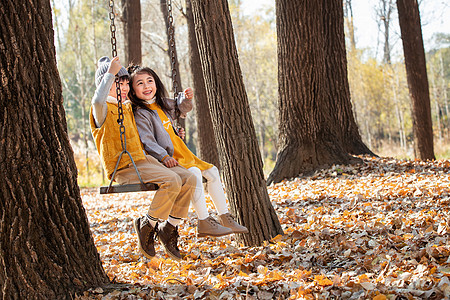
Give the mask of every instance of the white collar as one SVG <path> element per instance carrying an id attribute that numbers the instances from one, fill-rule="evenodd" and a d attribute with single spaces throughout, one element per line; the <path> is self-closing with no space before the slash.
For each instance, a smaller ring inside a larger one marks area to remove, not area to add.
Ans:
<path id="1" fill-rule="evenodd" d="M 152 104 L 155 103 L 156 99 L 156 96 L 151 99 L 144 102 L 144 103 L 148 104 Z"/>
<path id="2" fill-rule="evenodd" d="M 117 102 L 117 98 L 111 96 L 107 96 L 107 98 L 106 102 L 113 104 L 116 104 L 117 106 L 118 100 Z M 123 103 L 121 104 L 125 104 L 131 101 L 129 100 L 125 100 L 121 102 Z"/>

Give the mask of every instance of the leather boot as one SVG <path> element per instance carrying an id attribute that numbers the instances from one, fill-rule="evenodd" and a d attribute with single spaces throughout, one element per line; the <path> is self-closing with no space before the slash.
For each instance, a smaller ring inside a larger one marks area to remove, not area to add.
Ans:
<path id="1" fill-rule="evenodd" d="M 198 222 L 197 229 L 197 233 L 198 237 L 205 237 L 207 236 L 218 237 L 230 234 L 234 232 L 230 229 L 219 224 L 219 222 L 215 219 L 213 217 L 209 216 L 209 217 L 203 220 L 199 220 Z"/>
<path id="2" fill-rule="evenodd" d="M 159 226 L 158 227 L 158 231 L 157 233 L 159 241 L 161 242 L 164 248 L 166 254 L 173 259 L 177 261 L 181 261 L 182 257 L 177 245 L 178 235 L 178 227 L 174 226 L 167 221 L 166 221 Z"/>
<path id="3" fill-rule="evenodd" d="M 247 228 L 237 223 L 231 215 L 230 213 L 226 213 L 226 214 L 219 215 L 219 220 L 222 225 L 223 226 L 224 226 L 231 229 L 233 232 L 234 233 L 247 233 L 249 232 Z"/>
<path id="4" fill-rule="evenodd" d="M 138 245 L 140 250 L 144 256 L 150 259 L 155 256 L 154 240 L 156 228 L 152 227 L 149 222 L 146 216 L 142 216 L 144 217 L 139 217 L 134 220 L 133 225 L 138 237 Z M 157 227 L 157 224 L 154 226 Z"/>

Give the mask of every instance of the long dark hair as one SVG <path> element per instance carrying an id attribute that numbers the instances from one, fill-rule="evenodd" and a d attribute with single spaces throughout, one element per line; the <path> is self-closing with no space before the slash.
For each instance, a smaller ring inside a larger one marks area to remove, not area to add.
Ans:
<path id="1" fill-rule="evenodd" d="M 141 74 L 145 73 L 153 77 L 157 89 L 155 95 L 155 103 L 164 111 L 169 113 L 170 109 L 164 100 L 168 95 L 167 91 L 164 86 L 164 85 L 155 71 L 148 67 L 143 67 L 136 65 L 132 65 L 128 67 L 128 72 L 130 75 L 130 89 L 129 96 L 131 101 L 133 105 L 133 109 L 136 109 L 138 107 L 148 110 L 147 106 L 145 104 L 145 100 L 138 98 L 133 88 L 133 82 L 134 78 L 137 74 Z"/>

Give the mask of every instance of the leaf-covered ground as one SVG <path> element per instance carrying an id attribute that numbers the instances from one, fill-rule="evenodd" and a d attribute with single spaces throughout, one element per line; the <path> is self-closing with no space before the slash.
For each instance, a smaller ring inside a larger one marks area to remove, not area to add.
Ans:
<path id="1" fill-rule="evenodd" d="M 191 211 L 189 219 L 180 228 L 180 247 L 187 255 L 179 264 L 165 256 L 161 248 L 157 247 L 157 256 L 151 260 L 144 258 L 138 251 L 132 220 L 146 212 L 153 194 L 135 193 L 101 196 L 94 190 L 83 190 L 82 194 L 94 239 L 106 272 L 114 284 L 107 287 L 92 289 L 79 296 L 80 299 L 338 299 L 450 299 L 450 160 L 442 160 L 433 162 L 409 161 L 381 158 L 364 158 L 364 164 L 348 166 L 334 166 L 330 169 L 317 172 L 311 176 L 283 182 L 269 187 L 269 194 L 285 233 L 258 247 L 242 247 L 233 236 L 218 238 L 196 238 L 196 219 Z"/>

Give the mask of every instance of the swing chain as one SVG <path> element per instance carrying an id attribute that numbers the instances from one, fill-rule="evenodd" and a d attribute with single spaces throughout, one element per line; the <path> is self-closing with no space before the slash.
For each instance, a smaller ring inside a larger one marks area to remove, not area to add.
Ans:
<path id="1" fill-rule="evenodd" d="M 117 121 L 119 125 L 120 136 L 122 147 L 122 149 L 126 151 L 126 142 L 125 127 L 123 123 L 124 117 L 123 113 L 122 100 L 120 86 L 120 80 L 116 75 L 115 81 L 116 87 L 116 91 L 118 107 L 118 117 Z M 114 0 L 110 0 L 109 3 L 110 10 L 109 17 L 111 21 L 110 28 L 111 35 L 112 55 L 113 58 L 117 56 L 117 52 L 116 43 L 117 43 L 115 35 L 116 29 L 114 22 L 115 18 L 114 9 Z"/>
<path id="2" fill-rule="evenodd" d="M 175 51 L 175 44 L 174 29 L 173 25 L 172 6 L 172 2 L 171 0 L 167 0 L 168 17 L 169 29 L 168 27 L 169 39 L 169 46 L 171 59 L 172 77 L 173 90 L 174 94 L 174 99 L 177 99 L 178 93 L 178 86 L 176 78 L 177 78 L 176 62 Z"/>

